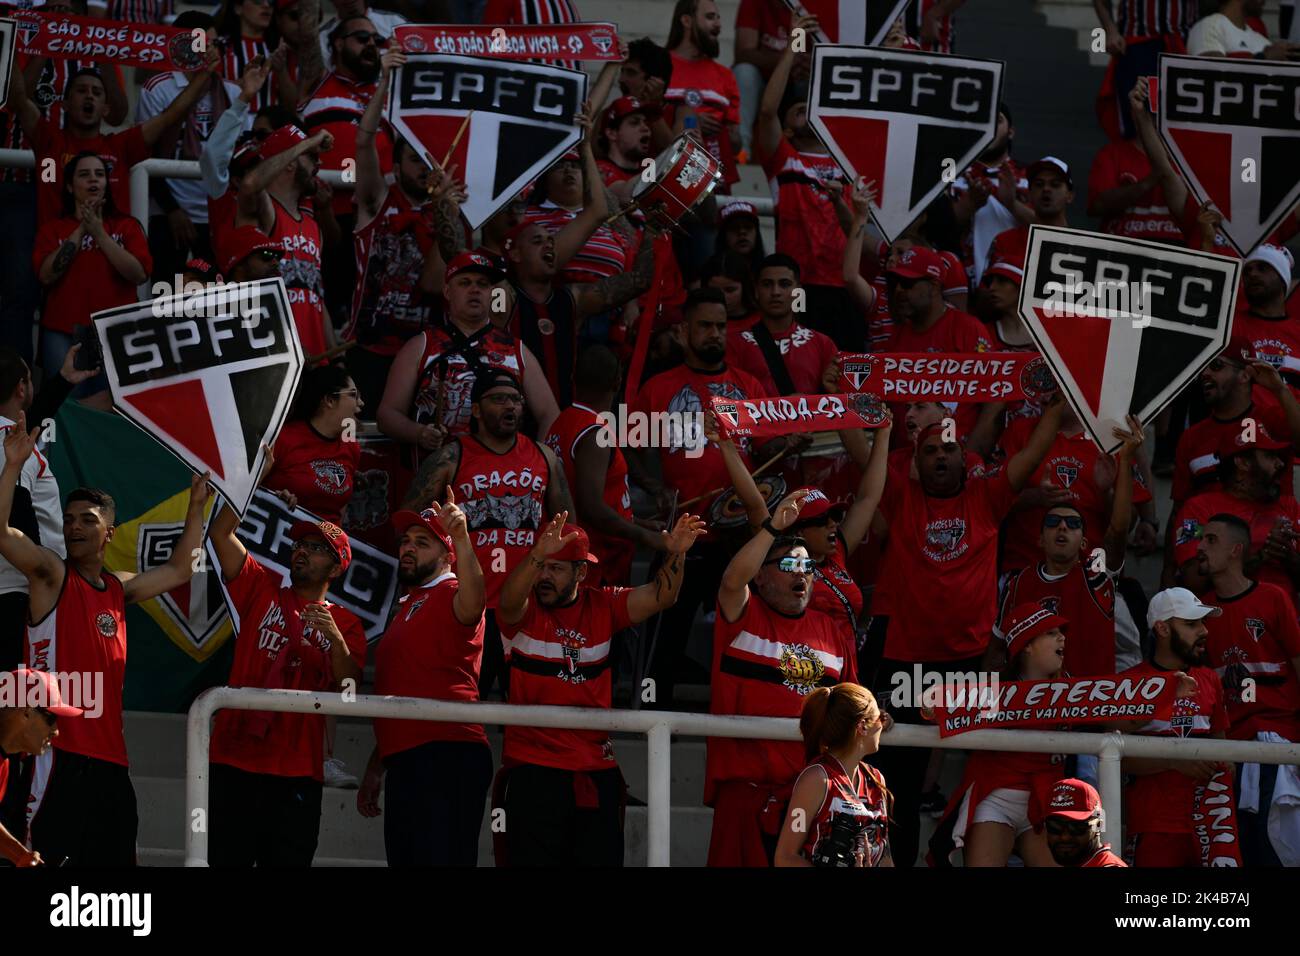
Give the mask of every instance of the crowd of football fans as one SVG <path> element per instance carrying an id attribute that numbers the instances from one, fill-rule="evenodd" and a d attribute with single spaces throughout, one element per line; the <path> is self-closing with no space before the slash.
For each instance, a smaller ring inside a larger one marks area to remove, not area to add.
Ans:
<path id="1" fill-rule="evenodd" d="M 620 58 L 594 75 L 577 145 L 476 230 L 462 217 L 466 171 L 402 138 L 385 116 L 390 82 L 406 57 L 388 38 L 401 22 L 556 23 L 582 20 L 571 0 L 408 4 L 405 15 L 341 0 L 328 20 L 318 0 L 228 0 L 216 14 L 143 0 L 115 1 L 99 16 L 208 31 L 201 69 L 127 78 L 116 64 L 18 56 L 1 119 L 5 148 L 33 150 L 36 168 L 0 168 L 0 423 L 6 435 L 0 506 L 0 668 L 104 669 L 110 712 L 94 721 L 68 706 L 0 710 L 1 854 L 16 863 L 132 863 L 137 819 L 121 733 L 125 607 L 184 584 L 188 558 L 134 576 L 105 569 L 113 490 L 60 489 L 29 429 L 69 399 L 110 410 L 109 382 L 91 359 L 90 315 L 188 284 L 283 278 L 308 368 L 260 485 L 319 518 L 297 524 L 287 584 L 248 554 L 229 509 L 207 529 L 240 621 L 230 685 L 328 691 L 373 672 L 373 692 L 467 701 L 692 709 L 704 684 L 712 713 L 801 717 L 805 744 L 711 739 L 704 799 L 713 808 L 712 865 L 912 865 L 920 851 L 922 817 L 943 818 L 928 855 L 939 866 L 960 846 L 966 865 L 1114 865 L 1101 843 L 1094 758 L 979 752 L 947 798 L 939 792 L 945 752 L 878 745 L 889 725 L 933 719 L 919 701 L 894 695 L 900 676 L 983 672 L 1009 680 L 1167 673 L 1180 679 L 1174 719 L 1112 728 L 1166 736 L 1300 742 L 1300 528 L 1291 465 L 1300 434 L 1300 301 L 1292 252 L 1296 213 L 1246 257 L 1230 345 L 1154 424 L 1128 421 L 1117 455 L 1102 454 L 1061 396 L 1007 403 L 894 405 L 882 429 L 731 441 L 709 412 L 711 399 L 838 392 L 842 353 L 1036 351 L 1018 310 L 1029 224 L 1068 226 L 1078 187 L 1103 232 L 1236 256 L 1166 153 L 1153 124 L 1146 81 L 1160 52 L 1294 60 L 1300 45 L 1267 35 L 1260 0 L 1227 0 L 1201 19 L 1192 0 L 1096 3 L 1112 61 L 1093 116 L 1077 103 L 1070 123 L 1099 122 L 1108 140 L 1085 173 L 1054 156 L 1015 156 L 1015 118 L 1001 105 L 995 140 L 903 234 L 886 243 L 869 220 L 877 183 L 849 181 L 808 123 L 809 52 L 790 43 L 791 30 L 816 27 L 777 0 L 743 0 L 730 26 L 713 0 L 678 0 L 658 37 L 620 39 Z M 390 864 L 474 864 L 490 788 L 497 864 L 622 864 L 626 788 L 606 732 L 507 727 L 498 771 L 482 725 L 375 719 L 376 748 L 359 782 L 331 753 L 333 732 L 319 716 L 226 712 L 213 729 L 211 859 L 216 864 L 308 865 L 316 852 L 323 786 L 359 786 L 360 813 L 383 818 Z M 1233 787 L 1241 858 L 1248 866 L 1300 862 L 1297 768 L 1126 758 L 1125 857 L 1137 865 L 1202 865 L 1191 812 L 1207 786 Z M 720 163 L 722 185 L 673 228 L 631 206 L 645 166 L 689 134 Z M 359 619 L 325 597 L 352 560 L 351 534 L 397 556 L 402 587 L 384 636 L 369 648 Z M 885 47 L 953 54 L 960 0 L 915 0 L 888 32 Z M 202 178 L 151 179 L 148 223 L 134 219 L 129 169 L 149 156 L 198 161 Z M 631 440 L 607 423 L 676 412 L 702 424 Z M 766 249 L 766 210 L 733 193 L 750 163 L 770 182 L 775 243 Z M 1165 553 L 1161 592 L 1152 595 L 1126 569 L 1126 555 Z M 206 492 L 199 476 L 178 553 L 200 529 Z M 1156 478 L 1172 480 L 1172 517 L 1160 527 Z M 48 0 L 43 10 L 86 14 L 84 0 Z M 650 343 L 636 381 L 627 381 L 639 336 Z M 720 63 L 720 35 L 733 29 L 735 66 Z"/>

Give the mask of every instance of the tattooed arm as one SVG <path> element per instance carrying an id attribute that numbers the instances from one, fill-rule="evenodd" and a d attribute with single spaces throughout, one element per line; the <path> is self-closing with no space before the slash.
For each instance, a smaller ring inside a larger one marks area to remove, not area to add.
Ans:
<path id="1" fill-rule="evenodd" d="M 38 276 L 40 282 L 44 285 L 52 285 L 61 280 L 72 263 L 80 248 L 85 229 L 83 225 L 78 225 L 77 229 L 52 252 L 46 258 L 40 268 Z"/>
<path id="2" fill-rule="evenodd" d="M 449 262 L 458 254 L 467 248 L 467 238 L 463 227 L 458 204 L 448 197 L 445 196 L 435 202 L 435 235 L 439 251 L 444 261 Z"/>
<path id="3" fill-rule="evenodd" d="M 664 538 L 665 558 L 652 581 L 632 590 L 628 600 L 628 614 L 632 624 L 638 624 L 673 605 L 676 601 L 680 591 L 684 575 L 685 555 L 699 536 L 705 533 L 705 522 L 698 516 L 683 514 L 678 520 L 671 533 L 661 532 Z"/>
<path id="4" fill-rule="evenodd" d="M 576 514 L 564 469 L 551 449 L 543 443 L 538 442 L 538 448 L 546 459 L 549 467 L 549 475 L 545 495 L 547 512 L 553 514 L 564 512 L 572 515 Z"/>
<path id="5" fill-rule="evenodd" d="M 631 270 L 605 278 L 595 283 L 572 286 L 571 290 L 574 298 L 579 321 L 614 308 L 618 308 L 646 292 L 652 283 L 654 270 L 654 249 L 655 233 L 647 229 L 643 237 Z"/>
<path id="6" fill-rule="evenodd" d="M 403 510 L 420 511 L 429 507 L 434 502 L 440 502 L 444 497 L 445 491 L 454 476 L 459 463 L 461 447 L 458 439 L 453 439 L 440 448 L 436 453 L 426 458 L 419 468 L 402 505 Z"/>

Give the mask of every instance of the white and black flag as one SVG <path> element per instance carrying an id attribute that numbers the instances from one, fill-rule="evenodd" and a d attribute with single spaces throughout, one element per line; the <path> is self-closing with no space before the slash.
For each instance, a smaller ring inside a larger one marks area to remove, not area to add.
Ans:
<path id="1" fill-rule="evenodd" d="M 1220 229 L 1243 257 L 1271 234 L 1300 200 L 1300 64 L 1226 57 L 1206 58 L 1160 55 L 1157 122 L 1161 138 L 1185 178 L 1201 201 L 1209 200 L 1224 218 Z"/>
<path id="2" fill-rule="evenodd" d="M 817 46 L 813 49 L 812 84 L 809 99 L 809 121 L 849 178 L 875 182 L 880 201 L 871 214 L 888 241 L 900 235 L 995 138 L 1004 64 L 999 61 L 863 47 Z"/>
<path id="3" fill-rule="evenodd" d="M 1111 432 L 1131 413 L 1147 424 L 1226 347 L 1230 335 L 1241 262 L 1237 259 L 1179 248 L 1163 243 L 1071 229 L 1033 225 L 1031 229 L 1018 312 L 1097 448 L 1112 453 L 1121 445 Z"/>
<path id="4" fill-rule="evenodd" d="M 277 278 L 211 288 L 195 294 L 179 294 L 105 310 L 91 316 L 103 351 L 103 364 L 116 411 L 157 440 L 194 472 L 210 471 L 213 487 L 243 515 L 259 479 L 265 456 L 261 445 L 274 443 L 285 420 L 303 368 L 303 356 L 283 279 Z"/>
<path id="5" fill-rule="evenodd" d="M 451 153 L 447 163 L 456 165 L 469 195 L 461 210 L 472 227 L 477 228 L 578 142 L 582 133 L 575 120 L 587 96 L 587 74 L 555 66 L 458 55 L 409 55 L 406 63 L 394 73 L 387 114 L 395 129 L 423 155 L 427 153 L 438 163 Z M 468 125 L 456 141 L 468 115 Z"/>

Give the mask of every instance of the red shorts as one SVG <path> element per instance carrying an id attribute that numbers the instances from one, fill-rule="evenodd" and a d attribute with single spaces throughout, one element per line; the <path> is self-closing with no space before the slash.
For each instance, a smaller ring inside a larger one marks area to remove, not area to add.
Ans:
<path id="1" fill-rule="evenodd" d="M 1139 834 L 1135 841 L 1134 866 L 1141 868 L 1198 868 L 1202 865 L 1199 847 L 1194 835 L 1190 833 L 1173 833 L 1152 832 Z"/>

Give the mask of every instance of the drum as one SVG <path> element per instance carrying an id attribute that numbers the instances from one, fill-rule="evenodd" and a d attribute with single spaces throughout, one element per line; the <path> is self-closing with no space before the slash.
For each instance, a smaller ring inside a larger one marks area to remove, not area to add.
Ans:
<path id="1" fill-rule="evenodd" d="M 638 180 L 632 194 L 635 205 L 662 229 L 669 229 L 696 205 L 705 199 L 722 180 L 721 166 L 708 150 L 689 134 L 685 134 L 656 158 L 654 165 L 657 176 L 653 181 Z"/>
<path id="2" fill-rule="evenodd" d="M 745 527 L 748 519 L 744 503 L 735 489 L 729 489 L 718 497 L 710 506 L 709 525 L 715 529 L 729 529 Z M 785 479 L 778 475 L 755 478 L 756 485 L 770 512 L 785 496 L 788 489 Z"/>

